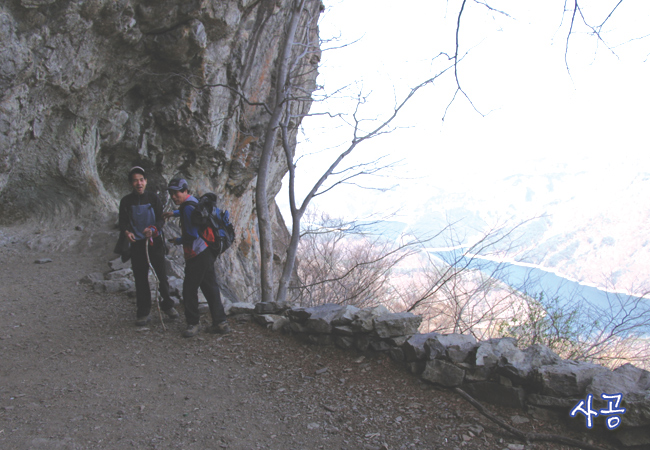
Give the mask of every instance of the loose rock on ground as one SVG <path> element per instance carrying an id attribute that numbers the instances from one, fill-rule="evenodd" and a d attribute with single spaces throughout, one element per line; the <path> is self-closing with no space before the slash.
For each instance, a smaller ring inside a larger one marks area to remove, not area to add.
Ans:
<path id="1" fill-rule="evenodd" d="M 449 391 L 434 387 L 408 374 L 383 355 L 303 344 L 290 336 L 274 332 L 255 323 L 230 321 L 234 332 L 226 337 L 204 333 L 191 340 L 180 337 L 184 322 L 168 323 L 164 332 L 156 315 L 149 327 L 134 327 L 135 301 L 122 293 L 95 292 L 90 285 L 78 282 L 88 273 L 108 271 L 106 254 L 53 253 L 44 255 L 9 243 L 0 249 L 0 348 L 3 360 L 0 369 L 0 448 L 110 449 L 114 448 L 337 449 L 497 449 L 512 448 L 557 450 L 568 447 L 547 443 L 523 444 L 477 413 L 470 405 Z M 504 408 L 490 409 L 525 430 L 548 433 L 573 433 L 559 426 L 530 418 L 522 411 Z M 39 265 L 34 260 L 52 258 L 52 263 Z M 209 325 L 204 314 L 202 326 Z"/>

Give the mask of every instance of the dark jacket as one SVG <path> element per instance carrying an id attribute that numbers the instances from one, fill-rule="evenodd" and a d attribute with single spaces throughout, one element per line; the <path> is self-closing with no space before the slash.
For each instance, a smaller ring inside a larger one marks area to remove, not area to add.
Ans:
<path id="1" fill-rule="evenodd" d="M 151 226 L 155 227 L 153 237 L 157 237 L 161 233 L 164 222 L 162 215 L 163 211 L 163 207 L 162 203 L 157 195 L 146 190 L 141 196 L 134 192 L 122 198 L 119 209 L 119 227 L 121 236 L 127 230 L 136 235 L 136 240 L 140 240 L 144 238 L 143 233 L 144 229 Z M 152 218 L 143 222 L 137 218 L 145 219 L 137 213 L 145 211 Z"/>
<path id="2" fill-rule="evenodd" d="M 124 234 L 126 230 L 134 233 L 136 240 L 140 240 L 144 239 L 144 229 L 148 227 L 153 227 L 153 232 L 152 237 L 156 238 L 161 237 L 152 242 L 156 244 L 164 246 L 164 241 L 162 238 L 162 228 L 164 224 L 164 220 L 162 216 L 163 208 L 162 203 L 156 194 L 145 191 L 141 196 L 134 192 L 122 198 L 120 202 L 118 224 L 120 232 L 114 252 L 120 255 L 123 262 L 129 260 L 131 256 L 131 244 Z"/>

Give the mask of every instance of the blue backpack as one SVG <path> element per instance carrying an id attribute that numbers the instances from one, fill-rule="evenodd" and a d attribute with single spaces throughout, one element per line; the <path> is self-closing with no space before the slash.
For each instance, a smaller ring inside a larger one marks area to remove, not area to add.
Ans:
<path id="1" fill-rule="evenodd" d="M 199 229 L 199 235 L 206 243 L 216 257 L 226 251 L 232 244 L 235 238 L 234 226 L 230 222 L 229 211 L 220 209 L 216 207 L 217 199 L 215 193 L 206 193 L 200 197 L 198 203 L 192 202 L 187 202 L 195 206 L 190 216 L 191 223 Z"/>

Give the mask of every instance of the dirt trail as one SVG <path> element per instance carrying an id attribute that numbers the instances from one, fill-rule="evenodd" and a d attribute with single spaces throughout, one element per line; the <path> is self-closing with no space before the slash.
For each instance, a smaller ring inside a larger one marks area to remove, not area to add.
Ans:
<path id="1" fill-rule="evenodd" d="M 450 393 L 422 383 L 382 356 L 304 345 L 292 337 L 269 331 L 254 323 L 231 323 L 234 332 L 226 337 L 203 333 L 192 339 L 181 338 L 182 322 L 168 324 L 164 333 L 157 318 L 145 330 L 134 327 L 135 302 L 122 294 L 99 294 L 77 283 L 87 273 L 108 270 L 106 255 L 83 252 L 42 253 L 25 250 L 21 244 L 6 244 L 0 248 L 0 443 L 2 449 L 296 449 L 559 449 L 567 447 L 545 443 L 516 446 L 522 444 L 479 415 L 465 401 Z M 565 432 L 553 426 L 534 420 L 520 411 L 494 408 L 503 417 L 521 416 L 531 421 L 518 427 L 539 432 Z M 49 264 L 34 264 L 39 258 L 52 258 Z"/>

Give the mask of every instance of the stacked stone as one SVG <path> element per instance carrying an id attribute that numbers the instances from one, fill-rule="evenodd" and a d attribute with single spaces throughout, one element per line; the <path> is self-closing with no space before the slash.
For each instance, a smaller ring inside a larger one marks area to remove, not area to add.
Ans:
<path id="1" fill-rule="evenodd" d="M 124 263 L 118 258 L 108 263 L 111 270 L 105 273 L 97 272 L 88 274 L 79 281 L 82 284 L 90 284 L 95 292 L 102 292 L 113 293 L 129 291 L 135 289 L 132 271 L 130 267 L 130 262 Z"/>
<path id="2" fill-rule="evenodd" d="M 108 262 L 110 270 L 106 272 L 97 272 L 91 273 L 83 277 L 79 282 L 82 284 L 90 285 L 95 292 L 102 293 L 114 293 L 123 292 L 131 297 L 135 297 L 135 285 L 130 261 L 122 262 L 120 257 Z M 176 263 L 166 258 L 166 271 L 168 278 L 171 297 L 177 305 L 182 297 L 183 269 Z M 157 281 L 153 272 L 150 269 L 149 276 L 149 284 L 152 290 L 152 298 L 155 298 L 156 294 Z M 200 303 L 205 304 L 206 302 L 204 298 L 200 299 Z"/>
<path id="3" fill-rule="evenodd" d="M 518 348 L 513 338 L 501 338 L 477 342 L 473 336 L 459 334 L 417 333 L 422 317 L 409 313 L 392 313 L 383 306 L 361 309 L 351 306 L 328 304 L 307 308 L 269 303 L 233 303 L 229 309 L 230 315 L 252 318 L 262 325 L 292 334 L 306 342 L 318 345 L 335 345 L 344 349 L 384 352 L 412 372 L 428 382 L 447 387 L 460 387 L 478 400 L 526 410 L 535 417 L 546 420 L 574 421 L 585 430 L 585 417 L 580 414 L 571 420 L 568 413 L 589 395 L 593 395 L 593 411 L 610 408 L 600 394 L 621 394 L 625 413 L 619 415 L 622 424 L 612 432 L 624 447 L 650 446 L 650 372 L 627 364 L 612 371 L 599 365 L 562 359 L 547 347 L 536 344 L 522 350 Z M 594 420 L 594 426 L 605 428 L 605 416 L 601 415 Z"/>

